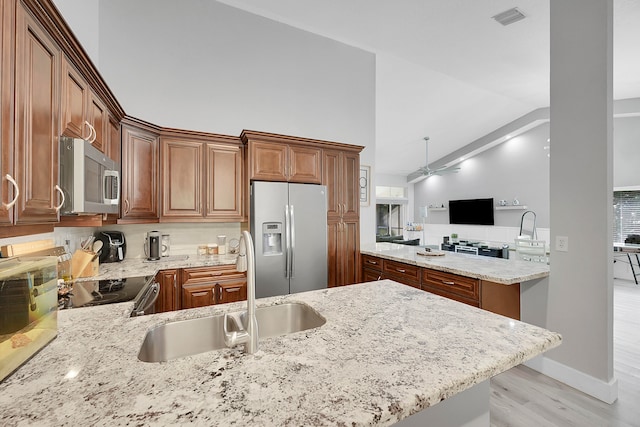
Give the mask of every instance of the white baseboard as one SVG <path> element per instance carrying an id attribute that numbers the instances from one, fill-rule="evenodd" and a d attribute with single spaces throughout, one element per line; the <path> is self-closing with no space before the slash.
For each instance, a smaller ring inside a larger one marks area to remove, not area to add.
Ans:
<path id="1" fill-rule="evenodd" d="M 606 403 L 611 404 L 617 400 L 618 396 L 618 383 L 615 377 L 607 383 L 582 372 L 541 355 L 523 363 L 527 366 L 541 373 L 568 385 L 589 395 Z"/>

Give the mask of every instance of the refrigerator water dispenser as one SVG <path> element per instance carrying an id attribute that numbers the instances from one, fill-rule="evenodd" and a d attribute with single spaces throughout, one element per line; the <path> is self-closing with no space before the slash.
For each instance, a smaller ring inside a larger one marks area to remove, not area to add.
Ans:
<path id="1" fill-rule="evenodd" d="M 267 256 L 272 255 L 282 255 L 282 223 L 278 222 L 267 222 L 263 224 L 262 228 L 263 238 L 263 243 L 262 247 L 263 251 L 263 255 Z"/>

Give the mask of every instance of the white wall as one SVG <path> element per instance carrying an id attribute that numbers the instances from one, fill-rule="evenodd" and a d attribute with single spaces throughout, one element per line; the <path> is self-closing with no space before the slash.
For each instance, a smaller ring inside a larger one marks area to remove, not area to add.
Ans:
<path id="1" fill-rule="evenodd" d="M 373 54 L 215 2 L 158 0 L 151 6 L 148 1 L 111 0 L 100 2 L 100 71 L 128 114 L 164 126 L 239 135 L 243 128 L 348 143 L 367 147 L 361 154 L 361 163 L 374 167 L 375 121 L 375 58 Z M 364 207 L 361 211 L 361 229 L 367 229 L 374 220 L 374 207 Z"/>
<path id="2" fill-rule="evenodd" d="M 94 64 L 99 67 L 99 0 L 53 0 L 53 2 L 64 17 L 77 38 L 80 42 Z"/>
<path id="3" fill-rule="evenodd" d="M 639 164 L 640 154 L 640 117 L 615 118 L 613 131 L 614 135 L 613 172 L 614 187 L 640 186 Z"/>

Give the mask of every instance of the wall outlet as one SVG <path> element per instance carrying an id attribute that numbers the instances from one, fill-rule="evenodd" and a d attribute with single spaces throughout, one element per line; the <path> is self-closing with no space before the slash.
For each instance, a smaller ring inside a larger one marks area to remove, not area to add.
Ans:
<path id="1" fill-rule="evenodd" d="M 556 251 L 567 252 L 568 252 L 569 248 L 569 245 L 568 236 L 556 236 L 556 240 L 555 247 Z"/>

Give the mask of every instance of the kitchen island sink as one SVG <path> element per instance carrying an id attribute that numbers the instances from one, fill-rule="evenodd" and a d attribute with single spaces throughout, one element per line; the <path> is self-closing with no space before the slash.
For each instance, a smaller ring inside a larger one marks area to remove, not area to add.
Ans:
<path id="1" fill-rule="evenodd" d="M 152 328 L 147 333 L 138 354 L 138 359 L 144 362 L 163 362 L 173 359 L 219 349 L 227 348 L 224 339 L 224 314 L 166 323 Z M 258 340 L 281 335 L 298 332 L 319 327 L 325 324 L 326 319 L 322 316 L 309 305 L 297 302 L 287 303 L 256 308 L 256 316 L 258 324 Z M 227 320 L 227 330 L 236 331 L 240 329 L 233 317 L 229 316 Z M 244 323 L 244 315 L 240 317 Z"/>

